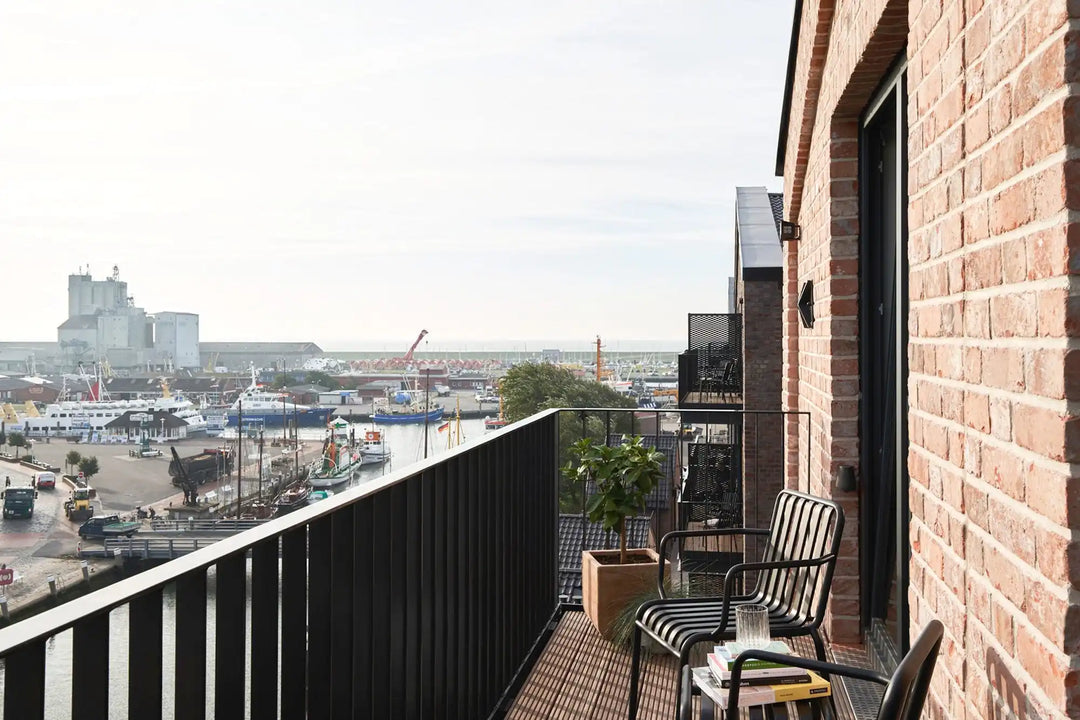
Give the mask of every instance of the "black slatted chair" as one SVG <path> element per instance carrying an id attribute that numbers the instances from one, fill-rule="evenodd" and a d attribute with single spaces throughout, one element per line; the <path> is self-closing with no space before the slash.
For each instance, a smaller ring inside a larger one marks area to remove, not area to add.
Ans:
<path id="1" fill-rule="evenodd" d="M 746 651 L 740 654 L 732 669 L 731 688 L 726 717 L 736 718 L 742 664 L 747 660 L 760 659 L 783 663 L 787 665 L 809 669 L 828 676 L 842 676 L 876 683 L 886 687 L 875 719 L 880 720 L 919 720 L 935 667 L 943 634 L 943 624 L 937 620 L 932 620 L 924 629 L 889 678 L 871 670 L 756 650 Z"/>
<path id="2" fill-rule="evenodd" d="M 763 604 L 769 608 L 770 628 L 773 637 L 789 638 L 808 635 L 812 638 L 819 660 L 825 661 L 825 649 L 819 630 L 823 619 L 840 544 L 844 522 L 843 510 L 835 502 L 792 490 L 784 490 L 776 497 L 769 529 L 732 528 L 676 531 L 666 534 L 661 542 L 658 584 L 661 599 L 644 602 L 637 610 L 633 638 L 629 719 L 635 720 L 637 711 L 642 633 L 646 633 L 662 647 L 680 659 L 679 678 L 689 662 L 691 649 L 699 642 L 715 643 L 735 639 L 735 608 L 744 604 Z M 724 575 L 723 594 L 719 597 L 666 598 L 663 585 L 665 560 L 669 543 L 689 537 L 714 537 L 718 536 L 758 536 L 764 539 L 764 550 L 761 562 L 743 562 L 730 567 Z M 737 594 L 747 574 L 756 574 L 756 581 L 748 594 Z M 682 683 L 677 681 L 676 709 Z"/>

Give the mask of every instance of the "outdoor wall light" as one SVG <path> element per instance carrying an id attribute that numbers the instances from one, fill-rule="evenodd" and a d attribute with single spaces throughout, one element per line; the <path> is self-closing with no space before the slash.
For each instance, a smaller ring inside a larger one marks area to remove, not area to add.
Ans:
<path id="1" fill-rule="evenodd" d="M 801 235 L 801 227 L 797 224 L 787 221 L 781 221 L 780 236 L 780 241 L 794 241 L 800 239 Z"/>
<path id="2" fill-rule="evenodd" d="M 856 480 L 854 467 L 850 465 L 841 465 L 837 467 L 836 478 L 836 489 L 845 492 L 852 492 L 856 490 Z"/>
<path id="3" fill-rule="evenodd" d="M 798 311 L 803 327 L 808 328 L 812 328 L 815 320 L 813 306 L 814 306 L 813 287 L 813 282 L 808 279 L 803 285 L 798 298 L 797 305 Z"/>

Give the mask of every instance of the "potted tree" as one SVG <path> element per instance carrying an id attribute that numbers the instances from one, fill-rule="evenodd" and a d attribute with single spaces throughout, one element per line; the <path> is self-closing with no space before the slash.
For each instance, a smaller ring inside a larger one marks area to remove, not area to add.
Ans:
<path id="1" fill-rule="evenodd" d="M 573 444 L 571 449 L 577 464 L 572 459 L 563 469 L 563 475 L 587 486 L 591 484 L 594 492 L 585 509 L 589 521 L 599 523 L 606 532 L 616 531 L 619 536 L 619 550 L 587 550 L 582 553 L 582 589 L 585 612 L 601 634 L 610 640 L 613 622 L 630 599 L 640 596 L 657 578 L 659 557 L 652 548 L 627 548 L 626 527 L 627 517 L 644 511 L 646 499 L 663 477 L 662 454 L 643 445 L 641 437 L 633 437 L 618 446 L 597 445 L 587 437 Z"/>

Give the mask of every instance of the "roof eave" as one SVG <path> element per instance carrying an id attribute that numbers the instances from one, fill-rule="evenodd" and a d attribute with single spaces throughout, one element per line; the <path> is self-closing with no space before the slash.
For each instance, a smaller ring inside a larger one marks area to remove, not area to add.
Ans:
<path id="1" fill-rule="evenodd" d="M 789 53 L 779 133 L 775 170 L 776 176 L 783 176 L 789 127 L 789 119 L 795 72 L 797 61 L 799 38 L 799 31 L 801 23 L 802 0 L 795 0 L 794 16 L 789 49 Z"/>

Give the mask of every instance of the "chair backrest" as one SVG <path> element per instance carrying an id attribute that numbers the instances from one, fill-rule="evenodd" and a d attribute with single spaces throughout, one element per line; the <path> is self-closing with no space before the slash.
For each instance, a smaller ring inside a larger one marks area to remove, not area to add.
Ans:
<path id="1" fill-rule="evenodd" d="M 758 576 L 754 593 L 762 603 L 769 605 L 774 614 L 785 616 L 806 626 L 817 627 L 823 619 L 843 531 L 844 515 L 841 506 L 830 500 L 791 490 L 783 490 L 776 497 L 762 561 L 822 561 L 813 567 L 765 570 Z"/>
<path id="2" fill-rule="evenodd" d="M 910 649 L 898 665 L 886 687 L 877 716 L 877 720 L 916 720 L 920 717 L 934 669 L 943 635 L 943 624 L 937 620 L 932 620 L 923 630 Z"/>

